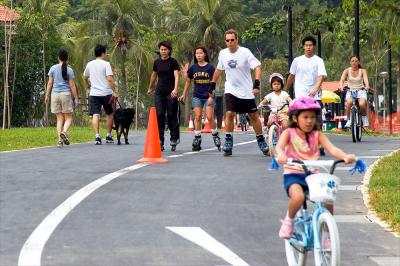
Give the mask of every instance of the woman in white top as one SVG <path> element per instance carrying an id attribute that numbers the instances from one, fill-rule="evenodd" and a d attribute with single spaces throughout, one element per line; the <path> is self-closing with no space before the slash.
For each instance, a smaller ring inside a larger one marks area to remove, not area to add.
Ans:
<path id="1" fill-rule="evenodd" d="M 363 125 L 368 128 L 369 124 L 367 114 L 367 91 L 369 87 L 368 78 L 366 69 L 362 69 L 360 63 L 360 59 L 356 56 L 351 56 L 350 63 L 351 67 L 344 70 L 340 80 L 340 89 L 343 90 L 344 85 L 344 81 L 347 80 L 349 89 L 346 94 L 346 110 L 347 122 L 345 127 L 350 127 L 351 123 L 349 116 L 350 110 L 352 103 L 351 91 L 357 91 L 357 97 L 362 116 Z"/>

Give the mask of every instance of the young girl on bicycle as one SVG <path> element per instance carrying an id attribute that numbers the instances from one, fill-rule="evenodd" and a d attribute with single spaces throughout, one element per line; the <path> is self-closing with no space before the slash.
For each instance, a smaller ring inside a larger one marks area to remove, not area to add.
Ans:
<path id="1" fill-rule="evenodd" d="M 306 96 L 295 99 L 289 106 L 289 119 L 290 123 L 289 128 L 282 133 L 276 147 L 277 156 L 277 160 L 280 164 L 284 164 L 284 187 L 290 199 L 286 216 L 282 221 L 282 225 L 280 229 L 279 236 L 284 239 L 289 239 L 293 231 L 293 220 L 297 212 L 301 207 L 305 198 L 305 192 L 309 190 L 305 180 L 306 175 L 300 165 L 296 166 L 286 164 L 288 158 L 300 160 L 318 160 L 320 157 L 319 145 L 323 146 L 331 155 L 338 159 L 343 159 L 347 164 L 355 162 L 355 155 L 345 153 L 330 142 L 326 135 L 320 132 L 320 128 L 317 122 L 317 117 L 321 111 L 321 107 L 317 101 L 310 97 Z M 333 204 L 324 206 L 333 214 Z"/>
<path id="2" fill-rule="evenodd" d="M 265 96 L 263 100 L 260 103 L 258 107 L 260 108 L 264 105 L 268 104 L 268 103 L 279 108 L 283 107 L 284 105 L 292 102 L 292 100 L 287 92 L 283 91 L 284 80 L 283 76 L 279 73 L 274 73 L 270 75 L 269 80 L 270 85 L 273 91 Z M 278 114 L 279 120 L 284 130 L 288 127 L 288 108 L 284 107 L 283 109 L 279 110 Z M 273 117 L 269 117 L 267 125 L 268 127 L 272 125 L 273 121 Z"/>

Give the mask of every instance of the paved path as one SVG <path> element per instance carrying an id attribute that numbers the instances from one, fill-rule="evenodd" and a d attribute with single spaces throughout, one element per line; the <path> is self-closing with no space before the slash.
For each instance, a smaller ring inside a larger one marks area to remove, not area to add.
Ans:
<path id="1" fill-rule="evenodd" d="M 165 152 L 164 156 L 170 161 L 162 165 L 142 165 L 131 167 L 142 156 L 144 132 L 134 132 L 131 138 L 131 145 L 107 145 L 79 144 L 61 149 L 49 148 L 0 154 L 0 265 L 17 265 L 20 256 L 20 265 L 35 265 L 35 259 L 39 261 L 36 265 L 64 265 L 68 266 L 177 265 L 187 266 L 220 265 L 285 265 L 284 243 L 277 236 L 280 217 L 285 213 L 287 199 L 283 190 L 281 172 L 269 172 L 270 158 L 262 156 L 252 134 L 234 135 L 234 143 L 245 143 L 234 148 L 234 155 L 227 158 L 213 148 L 211 136 L 203 135 L 203 149 L 211 149 L 200 153 L 191 153 L 192 134 L 182 134 L 182 141 L 175 153 Z M 337 198 L 336 212 L 342 245 L 342 265 L 388 265 L 396 257 L 400 257 L 400 241 L 366 218 L 367 211 L 363 203 L 360 189 L 362 175 L 349 176 L 344 167 L 336 173 L 342 177 L 343 189 Z M 331 140 L 340 147 L 365 158 L 368 166 L 380 156 L 400 147 L 400 139 L 364 137 L 362 144 L 353 144 L 348 136 L 330 136 Z M 52 213 L 63 201 L 64 205 Z M 311 258 L 306 265 L 313 265 Z M 28 238 L 32 241 L 25 245 Z"/>

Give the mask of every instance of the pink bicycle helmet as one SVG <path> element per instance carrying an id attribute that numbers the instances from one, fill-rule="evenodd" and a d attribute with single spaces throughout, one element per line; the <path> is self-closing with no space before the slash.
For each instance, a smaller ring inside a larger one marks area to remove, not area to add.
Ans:
<path id="1" fill-rule="evenodd" d="M 269 77 L 269 83 L 271 84 L 272 79 L 275 77 L 279 78 L 281 81 L 283 86 L 284 82 L 284 77 L 279 73 L 272 73 Z"/>
<path id="2" fill-rule="evenodd" d="M 294 100 L 292 102 L 289 106 L 289 112 L 293 114 L 295 114 L 300 111 L 307 110 L 312 110 L 321 111 L 321 107 L 317 101 L 313 98 L 308 96 L 303 96 L 305 97 L 301 97 Z"/>

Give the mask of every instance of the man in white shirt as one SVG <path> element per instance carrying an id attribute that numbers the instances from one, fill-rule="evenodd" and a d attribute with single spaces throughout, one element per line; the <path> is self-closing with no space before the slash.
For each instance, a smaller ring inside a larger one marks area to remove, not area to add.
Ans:
<path id="1" fill-rule="evenodd" d="M 102 144 L 102 140 L 99 131 L 99 123 L 101 111 L 102 106 L 106 114 L 106 126 L 107 130 L 106 143 L 113 143 L 113 139 L 111 134 L 113 122 L 113 100 L 112 96 L 116 98 L 117 96 L 115 84 L 113 78 L 113 74 L 110 63 L 106 61 L 107 55 L 105 46 L 97 44 L 94 51 L 95 53 L 96 59 L 89 62 L 84 71 L 84 77 L 90 91 L 89 96 L 89 113 L 92 117 L 92 124 L 96 134 L 95 144 L 98 145 Z"/>
<path id="2" fill-rule="evenodd" d="M 225 119 L 226 133 L 225 142 L 223 147 L 224 155 L 227 156 L 232 155 L 233 141 L 234 118 L 235 112 L 240 113 L 248 113 L 255 131 L 258 145 L 264 155 L 268 155 L 268 147 L 262 133 L 262 126 L 257 112 L 257 108 L 254 95 L 260 93 L 261 64 L 248 49 L 238 45 L 238 32 L 232 29 L 225 32 L 225 36 L 227 48 L 220 51 L 218 59 L 218 64 L 213 76 L 212 84 L 210 93 L 213 97 L 216 84 L 221 75 L 222 71 L 225 71 L 226 80 L 225 81 L 225 96 L 226 114 Z M 255 79 L 254 83 L 252 82 L 251 69 L 255 72 Z"/>

